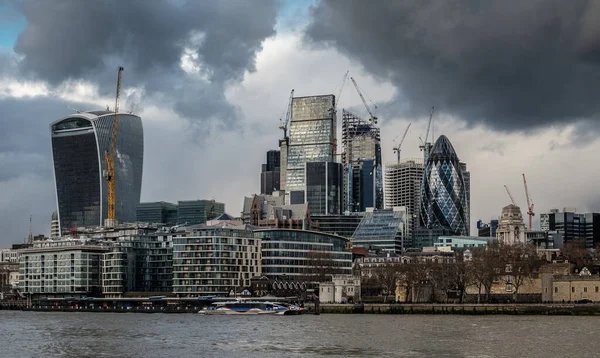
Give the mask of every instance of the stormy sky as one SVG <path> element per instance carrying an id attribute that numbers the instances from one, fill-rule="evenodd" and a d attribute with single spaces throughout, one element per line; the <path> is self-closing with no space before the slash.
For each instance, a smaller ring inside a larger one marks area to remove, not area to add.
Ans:
<path id="1" fill-rule="evenodd" d="M 502 184 L 508 184 L 521 208 L 526 206 L 520 173 L 526 172 L 537 213 L 573 205 L 581 211 L 600 210 L 600 194 L 596 188 L 600 172 L 597 162 L 600 103 L 596 98 L 600 84 L 600 3 L 593 1 L 425 1 L 262 0 L 258 1 L 145 1 L 11 0 L 0 2 L 0 247 L 22 241 L 28 234 L 30 213 L 33 217 L 34 234 L 49 232 L 50 217 L 56 206 L 48 124 L 72 112 L 72 108 L 84 110 L 112 107 L 117 66 L 124 66 L 122 108 L 140 115 L 144 123 L 145 155 L 142 201 L 208 198 L 225 202 L 228 214 L 240 215 L 243 197 L 259 191 L 259 171 L 267 150 L 276 148 L 280 132 L 277 127 L 292 87 L 297 96 L 337 92 L 346 69 L 359 83 L 367 96 L 377 104 L 382 131 L 384 161 L 394 161 L 392 140 L 413 123 L 402 149 L 403 157 L 420 157 L 418 137 L 424 135 L 430 108 L 435 104 L 433 135 L 446 134 L 471 171 L 471 228 L 477 219 L 494 219 L 509 201 Z M 347 84 L 338 104 L 365 116 L 366 112 L 355 90 Z"/>

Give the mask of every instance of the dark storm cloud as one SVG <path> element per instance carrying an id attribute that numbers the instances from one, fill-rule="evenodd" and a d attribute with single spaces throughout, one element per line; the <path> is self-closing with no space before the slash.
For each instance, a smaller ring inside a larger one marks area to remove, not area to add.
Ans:
<path id="1" fill-rule="evenodd" d="M 408 115 L 425 115 L 432 105 L 444 112 L 457 116 L 472 124 L 482 123 L 494 129 L 507 131 L 524 130 L 585 119 L 599 119 L 600 112 L 600 2 L 575 0 L 485 1 L 464 1 L 458 0 L 436 1 L 415 0 L 399 1 L 347 1 L 323 0 L 311 9 L 311 22 L 306 32 L 307 41 L 313 44 L 331 46 L 359 61 L 366 70 L 381 78 L 390 79 L 399 89 L 399 94 L 388 106 L 387 110 Z"/>
<path id="2" fill-rule="evenodd" d="M 55 1 L 35 0 L 17 0 L 16 4 L 27 20 L 27 26 L 16 42 L 14 49 L 17 54 L 24 56 L 20 64 L 23 75 L 38 77 L 56 85 L 66 79 L 84 79 L 100 84 L 103 94 L 113 92 L 117 66 L 123 64 L 126 69 L 124 83 L 130 86 L 144 86 L 148 95 L 160 92 L 162 99 L 172 100 L 176 109 L 182 108 L 182 114 L 191 118 L 201 118 L 202 107 L 216 107 L 213 114 L 224 112 L 228 118 L 232 110 L 222 94 L 224 85 L 230 81 L 239 80 L 246 70 L 254 70 L 256 54 L 265 38 L 273 35 L 278 4 L 273 0 L 246 2 L 234 0 L 222 1 L 166 1 L 118 0 L 96 1 L 64 0 Z M 183 48 L 188 48 L 197 54 L 197 62 L 201 64 L 203 75 L 202 85 L 184 86 L 189 80 L 179 66 Z M 206 99 L 201 95 L 217 91 Z"/>

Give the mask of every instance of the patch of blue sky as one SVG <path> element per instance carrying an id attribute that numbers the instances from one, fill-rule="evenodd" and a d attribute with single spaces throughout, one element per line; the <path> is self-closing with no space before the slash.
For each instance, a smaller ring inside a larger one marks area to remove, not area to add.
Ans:
<path id="1" fill-rule="evenodd" d="M 11 3 L 2 2 L 0 5 L 0 48 L 12 48 L 17 40 L 19 34 L 22 32 L 26 25 L 26 19 Z"/>
<path id="2" fill-rule="evenodd" d="M 276 27 L 277 31 L 294 31 L 307 25 L 309 21 L 309 7 L 317 4 L 318 0 L 283 0 L 283 5 L 280 10 Z"/>

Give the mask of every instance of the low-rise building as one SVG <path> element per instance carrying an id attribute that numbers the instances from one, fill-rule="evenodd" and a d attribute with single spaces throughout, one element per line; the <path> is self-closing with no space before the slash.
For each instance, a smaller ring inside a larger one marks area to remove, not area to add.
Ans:
<path id="1" fill-rule="evenodd" d="M 407 207 L 396 207 L 391 209 L 374 210 L 373 208 L 367 208 L 367 211 L 351 238 L 353 246 L 370 248 L 399 253 L 403 252 L 409 245 L 406 234 L 408 227 L 406 224 L 407 216 Z"/>
<path id="2" fill-rule="evenodd" d="M 495 240 L 495 238 L 476 237 L 470 236 L 440 236 L 434 243 L 433 247 L 451 247 L 455 249 L 472 248 L 479 247 L 483 247 L 487 246 L 489 242 Z"/>
<path id="3" fill-rule="evenodd" d="M 568 271 L 558 274 L 551 272 L 544 274 L 542 282 L 542 297 L 545 302 L 572 302 L 585 301 L 600 302 L 600 275 L 590 273 L 588 269 L 584 267 L 579 273 L 568 273 Z"/>
<path id="4" fill-rule="evenodd" d="M 77 240 L 57 240 L 37 243 L 31 248 L 21 250 L 19 261 L 19 269 L 20 273 L 19 286 L 22 293 L 37 297 L 80 297 L 92 295 L 99 295 L 101 291 L 100 266 L 102 254 L 108 251 L 108 247 L 84 242 Z"/>
<path id="5" fill-rule="evenodd" d="M 324 277 L 336 274 L 352 274 L 352 254 L 349 240 L 339 236 L 320 232 L 301 230 L 270 228 L 261 228 L 254 231 L 254 237 L 262 241 L 262 271 L 264 275 L 272 279 L 280 279 L 289 278 L 301 282 L 311 283 L 325 281 Z"/>
<path id="6" fill-rule="evenodd" d="M 250 278 L 261 275 L 261 239 L 253 236 L 252 227 L 245 225 L 232 225 L 226 223 L 211 225 L 199 225 L 186 228 L 185 233 L 178 234 L 173 239 L 173 292 L 178 295 L 190 297 L 207 296 L 224 296 L 241 288 L 250 287 Z"/>
<path id="7" fill-rule="evenodd" d="M 360 302 L 361 298 L 361 281 L 360 277 L 349 275 L 332 275 L 332 282 L 323 282 L 319 284 L 319 302 L 324 303 L 349 303 Z"/>

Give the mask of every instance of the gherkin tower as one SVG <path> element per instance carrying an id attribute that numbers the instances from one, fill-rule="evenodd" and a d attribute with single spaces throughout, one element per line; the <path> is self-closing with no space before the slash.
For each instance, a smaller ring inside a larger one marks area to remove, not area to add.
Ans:
<path id="1" fill-rule="evenodd" d="M 469 203 L 464 175 L 465 170 L 462 166 L 452 145 L 446 136 L 441 135 L 435 143 L 429 155 L 424 169 L 421 190 L 419 217 L 421 226 L 429 228 L 446 228 L 455 235 L 469 235 Z"/>

